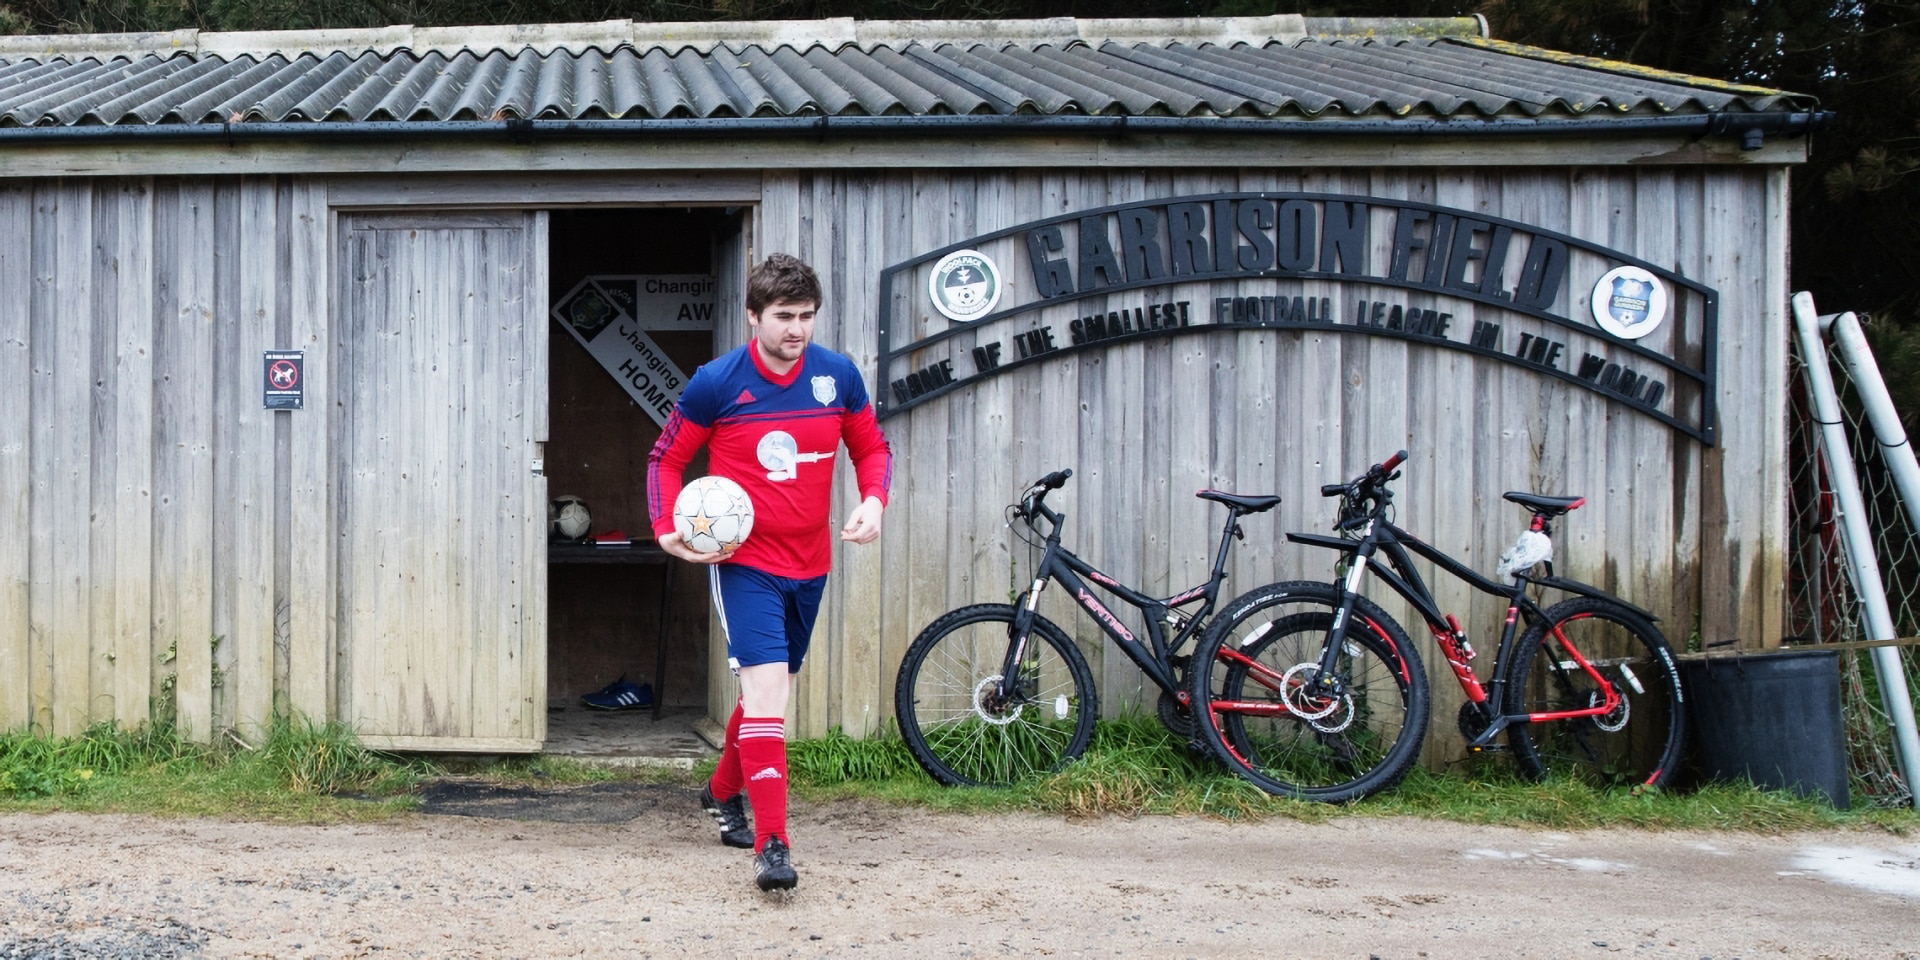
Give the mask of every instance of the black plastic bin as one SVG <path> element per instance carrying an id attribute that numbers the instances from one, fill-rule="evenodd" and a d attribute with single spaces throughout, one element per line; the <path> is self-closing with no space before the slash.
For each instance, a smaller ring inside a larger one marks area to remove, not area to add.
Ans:
<path id="1" fill-rule="evenodd" d="M 1692 766 L 1699 777 L 1717 780 L 1747 779 L 1764 788 L 1788 790 L 1804 798 L 1823 798 L 1840 810 L 1850 806 L 1847 758 L 1841 712 L 1838 651 L 1808 650 L 1686 660 L 1679 663 L 1688 703 Z"/>

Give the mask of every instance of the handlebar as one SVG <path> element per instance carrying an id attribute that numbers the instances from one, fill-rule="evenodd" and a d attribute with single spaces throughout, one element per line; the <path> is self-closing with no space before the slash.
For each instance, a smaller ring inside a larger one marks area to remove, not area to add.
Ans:
<path id="1" fill-rule="evenodd" d="M 1063 517 L 1045 506 L 1044 499 L 1050 491 L 1061 488 L 1074 473 L 1070 467 L 1047 474 L 1031 485 L 1023 495 L 1020 502 L 1014 509 L 1017 516 L 1030 519 L 1046 518 L 1057 533 Z"/>
<path id="2" fill-rule="evenodd" d="M 1387 482 L 1400 476 L 1396 469 L 1408 459 L 1408 451 L 1401 449 L 1348 483 L 1323 485 L 1321 489 L 1322 497 L 1344 497 L 1334 529 L 1344 531 L 1359 529 L 1386 508 L 1392 496 L 1385 486 Z"/>
<path id="3" fill-rule="evenodd" d="M 1408 451 L 1401 449 L 1381 463 L 1373 465 L 1365 473 L 1346 483 L 1322 485 L 1321 490 L 1322 497 L 1332 497 L 1358 495 L 1364 494 L 1369 487 L 1375 487 L 1398 476 L 1394 472 L 1408 457 Z"/>

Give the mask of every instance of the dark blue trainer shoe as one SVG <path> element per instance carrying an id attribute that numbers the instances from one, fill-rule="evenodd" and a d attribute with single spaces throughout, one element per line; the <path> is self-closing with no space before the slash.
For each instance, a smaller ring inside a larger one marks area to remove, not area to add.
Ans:
<path id="1" fill-rule="evenodd" d="M 628 710 L 645 708 L 652 706 L 652 690 L 650 685 L 632 683 L 622 677 L 601 690 L 582 696 L 582 703 L 589 708 L 600 710 Z"/>

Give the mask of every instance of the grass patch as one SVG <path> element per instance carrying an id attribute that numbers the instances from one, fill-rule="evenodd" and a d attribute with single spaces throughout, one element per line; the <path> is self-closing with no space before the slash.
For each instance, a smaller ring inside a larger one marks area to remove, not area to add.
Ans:
<path id="1" fill-rule="evenodd" d="M 983 812 L 1030 811 L 1077 818 L 1163 814 L 1205 816 L 1242 822 L 1278 818 L 1317 822 L 1348 816 L 1406 816 L 1515 827 L 1565 829 L 1628 827 L 1653 830 L 1731 830 L 1766 833 L 1833 828 L 1883 829 L 1904 836 L 1920 828 L 1920 813 L 1907 809 L 1858 808 L 1849 812 L 1744 784 L 1713 784 L 1685 792 L 1602 790 L 1564 779 L 1539 784 L 1522 779 L 1507 763 L 1475 762 L 1470 770 L 1439 774 L 1416 768 L 1399 787 L 1364 801 L 1340 806 L 1272 797 L 1208 759 L 1191 753 L 1183 742 L 1150 718 L 1131 718 L 1100 723 L 1086 756 L 1047 777 L 1005 789 L 941 787 L 920 770 L 897 735 L 855 740 L 841 735 L 790 744 L 790 774 L 798 795 L 815 800 L 864 798 L 946 811 Z"/>
<path id="2" fill-rule="evenodd" d="M 126 812 L 165 815 L 327 821 L 378 818 L 415 805 L 407 791 L 429 770 L 424 765 L 369 751 L 344 727 L 281 719 L 271 726 L 261 744 L 243 744 L 236 736 L 210 745 L 184 740 L 172 727 L 151 725 L 128 731 L 111 724 L 97 724 L 78 737 L 56 739 L 20 732 L 0 735 L 0 810 Z"/>
<path id="3" fill-rule="evenodd" d="M 1581 829 L 1608 827 L 1778 832 L 1823 829 L 1879 829 L 1905 836 L 1920 828 L 1920 815 L 1910 809 L 1862 808 L 1847 812 L 1746 785 L 1716 784 L 1685 792 L 1602 791 L 1573 781 L 1525 782 L 1506 763 L 1479 761 L 1444 775 L 1417 769 L 1396 789 L 1359 803 L 1334 806 L 1274 798 L 1201 756 L 1150 718 L 1101 722 L 1086 757 L 1046 777 L 1007 789 L 943 788 L 922 772 L 896 734 L 857 740 L 839 733 L 789 744 L 789 771 L 797 797 L 815 802 L 854 799 L 965 813 L 1032 812 L 1075 818 L 1168 814 L 1254 822 L 1275 818 L 1320 822 L 1347 816 L 1406 816 L 1528 828 Z M 228 737 L 210 745 L 185 741 L 165 726 L 126 731 L 107 723 L 59 740 L 19 733 L 0 735 L 0 811 L 76 811 L 320 822 L 377 820 L 414 810 L 416 788 L 427 779 L 452 775 L 517 785 L 556 786 L 629 779 L 697 786 L 711 770 L 614 769 L 548 756 L 405 758 L 368 750 L 344 727 L 282 720 L 258 744 L 243 745 Z"/>

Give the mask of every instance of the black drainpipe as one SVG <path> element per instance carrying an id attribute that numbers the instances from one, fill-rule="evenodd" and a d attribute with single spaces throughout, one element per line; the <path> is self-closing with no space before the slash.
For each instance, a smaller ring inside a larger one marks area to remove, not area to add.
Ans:
<path id="1" fill-rule="evenodd" d="M 1223 118 L 1092 116 L 878 116 L 614 120 L 514 119 L 499 121 L 274 121 L 202 123 L 111 124 L 0 127 L 0 144 L 62 144 L 215 141 L 230 144 L 273 141 L 495 140 L 528 144 L 544 141 L 609 138 L 716 139 L 924 136 L 1039 135 L 1125 136 L 1174 134 L 1226 137 L 1337 137 L 1622 136 L 1648 133 L 1687 137 L 1738 136 L 1743 150 L 1759 150 L 1766 136 L 1802 136 L 1826 127 L 1833 117 L 1830 110 L 1788 113 L 1723 113 L 1645 117 L 1553 119 L 1415 120 L 1368 119 L 1315 121 Z"/>

